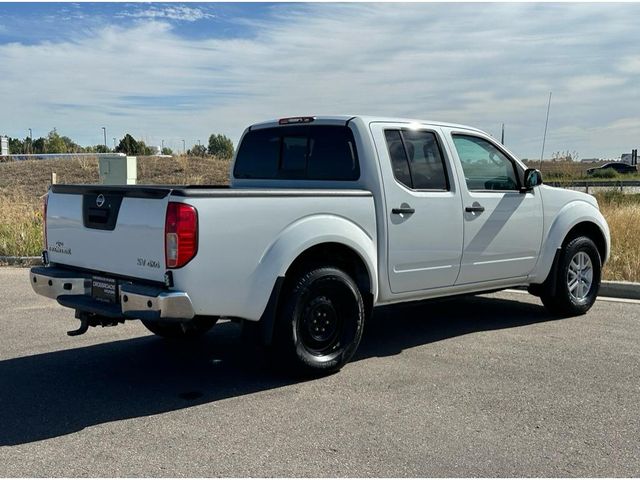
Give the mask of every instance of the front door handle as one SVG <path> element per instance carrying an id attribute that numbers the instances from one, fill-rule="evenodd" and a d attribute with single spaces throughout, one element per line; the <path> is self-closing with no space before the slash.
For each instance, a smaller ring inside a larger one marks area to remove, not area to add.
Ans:
<path id="1" fill-rule="evenodd" d="M 398 208 L 393 208 L 392 211 L 393 214 L 411 214 L 415 213 L 415 209 L 410 207 L 402 207 Z"/>
<path id="2" fill-rule="evenodd" d="M 485 208 L 482 206 L 474 204 L 474 205 L 469 207 L 465 207 L 465 211 L 470 213 L 483 212 L 484 212 Z"/>

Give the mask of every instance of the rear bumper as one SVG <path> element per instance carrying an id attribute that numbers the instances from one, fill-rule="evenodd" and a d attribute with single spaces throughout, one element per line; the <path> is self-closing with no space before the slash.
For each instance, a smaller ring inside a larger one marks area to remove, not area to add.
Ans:
<path id="1" fill-rule="evenodd" d="M 119 283 L 119 303 L 107 303 L 94 299 L 91 295 L 92 275 L 56 267 L 33 267 L 30 271 L 30 282 L 33 289 L 37 294 L 57 300 L 61 305 L 81 311 L 113 319 L 175 320 L 180 321 L 192 319 L 195 315 L 191 300 L 186 292 L 165 289 L 165 288 L 127 282 Z"/>

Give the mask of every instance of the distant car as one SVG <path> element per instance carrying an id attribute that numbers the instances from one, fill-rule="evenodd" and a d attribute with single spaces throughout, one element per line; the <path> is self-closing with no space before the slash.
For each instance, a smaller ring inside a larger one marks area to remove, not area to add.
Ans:
<path id="1" fill-rule="evenodd" d="M 637 173 L 638 171 L 636 166 L 632 165 L 622 162 L 610 162 L 598 167 L 591 168 L 587 170 L 587 174 L 592 175 L 598 171 L 602 171 L 606 169 L 611 169 L 617 172 L 622 174 L 631 173 Z"/>

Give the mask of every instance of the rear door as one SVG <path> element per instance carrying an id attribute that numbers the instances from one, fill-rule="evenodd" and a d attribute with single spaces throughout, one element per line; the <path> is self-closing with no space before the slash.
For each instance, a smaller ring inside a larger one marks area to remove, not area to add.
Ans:
<path id="1" fill-rule="evenodd" d="M 543 211 L 539 187 L 525 193 L 521 191 L 523 168 L 493 140 L 473 132 L 450 131 L 450 146 L 459 163 L 461 190 L 464 207 L 464 250 L 460 272 L 456 284 L 476 283 L 527 276 L 534 268 L 541 248 L 543 225 Z"/>
<path id="2" fill-rule="evenodd" d="M 47 250 L 50 262 L 117 275 L 163 282 L 165 269 L 164 248 L 164 232 L 166 211 L 170 189 L 135 187 L 117 187 L 54 185 L 48 199 L 47 216 Z"/>
<path id="3" fill-rule="evenodd" d="M 441 131 L 436 128 L 409 128 L 405 125 L 381 123 L 371 123 L 371 130 L 380 159 L 386 203 L 388 266 L 389 283 L 392 293 L 403 293 L 453 285 L 459 272 L 462 251 L 463 231 L 461 202 L 456 179 L 442 144 Z"/>

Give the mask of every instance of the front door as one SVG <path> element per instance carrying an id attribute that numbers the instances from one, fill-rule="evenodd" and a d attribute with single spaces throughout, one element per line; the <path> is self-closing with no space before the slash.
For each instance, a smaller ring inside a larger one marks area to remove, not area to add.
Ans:
<path id="1" fill-rule="evenodd" d="M 459 271 L 462 252 L 463 230 L 462 206 L 457 182 L 449 160 L 445 155 L 440 129 L 431 128 L 408 129 L 405 125 L 374 123 L 371 127 L 381 164 L 384 191 L 386 202 L 388 269 L 390 288 L 394 294 L 450 286 L 454 284 Z"/>
<path id="2" fill-rule="evenodd" d="M 539 188 L 523 193 L 521 189 L 522 168 L 517 162 L 490 140 L 474 134 L 453 131 L 451 135 L 453 150 L 458 157 L 464 177 L 460 179 L 464 209 L 464 250 L 459 277 L 456 284 L 464 284 L 528 276 L 535 266 L 541 247 L 543 224 L 543 212 Z"/>

